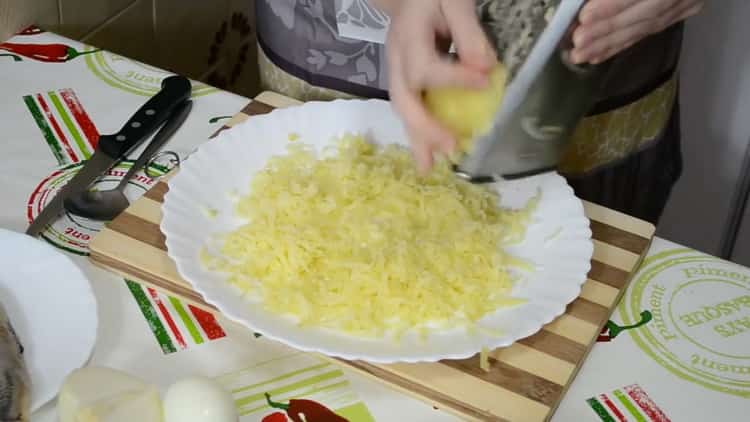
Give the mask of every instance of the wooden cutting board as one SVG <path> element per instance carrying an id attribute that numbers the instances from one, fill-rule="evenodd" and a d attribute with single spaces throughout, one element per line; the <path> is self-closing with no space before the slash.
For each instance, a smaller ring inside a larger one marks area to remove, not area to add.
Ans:
<path id="1" fill-rule="evenodd" d="M 591 203 L 584 203 L 586 215 L 590 218 L 594 242 L 594 251 L 590 273 L 579 298 L 568 306 L 565 314 L 546 326 L 538 333 L 511 346 L 491 352 L 491 371 L 480 370 L 478 356 L 462 360 L 449 360 L 433 363 L 378 365 L 359 361 L 338 361 L 402 391 L 470 420 L 511 421 L 542 421 L 550 418 L 626 288 L 631 276 L 647 251 L 655 230 L 653 225 Z M 165 240 L 159 228 L 163 198 L 168 189 L 167 180 L 162 180 L 99 233 L 90 244 L 91 261 L 156 288 L 181 297 L 207 309 L 212 309 L 180 276 L 166 251 Z M 272 93 L 263 93 L 227 123 L 223 129 L 241 122 L 252 116 L 269 112 L 275 108 L 300 104 L 294 100 Z"/>

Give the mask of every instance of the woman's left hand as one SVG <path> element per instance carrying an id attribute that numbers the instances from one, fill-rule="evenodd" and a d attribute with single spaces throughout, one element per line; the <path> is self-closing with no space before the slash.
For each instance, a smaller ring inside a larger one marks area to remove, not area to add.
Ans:
<path id="1" fill-rule="evenodd" d="M 698 13 L 703 8 L 704 0 L 589 0 L 583 7 L 579 15 L 579 25 L 573 33 L 574 50 L 570 53 L 572 61 L 576 63 L 589 62 L 595 64 L 602 62 L 648 36 L 659 32 L 678 22 Z"/>

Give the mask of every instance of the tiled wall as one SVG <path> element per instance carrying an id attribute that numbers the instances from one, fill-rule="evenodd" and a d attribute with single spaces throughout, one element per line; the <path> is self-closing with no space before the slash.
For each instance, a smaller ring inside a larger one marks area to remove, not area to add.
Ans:
<path id="1" fill-rule="evenodd" d="M 37 23 L 44 28 L 87 43 L 233 91 L 246 96 L 254 96 L 258 90 L 254 29 L 254 0 L 15 0 L 20 7 L 32 8 Z"/>

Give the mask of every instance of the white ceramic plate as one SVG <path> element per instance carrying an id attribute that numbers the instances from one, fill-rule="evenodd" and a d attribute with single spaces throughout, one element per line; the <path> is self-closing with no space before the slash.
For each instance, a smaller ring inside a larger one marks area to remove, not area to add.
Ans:
<path id="1" fill-rule="evenodd" d="M 407 337 L 400 344 L 389 340 L 365 340 L 322 329 L 300 328 L 289 320 L 271 313 L 241 297 L 239 290 L 225 282 L 223 274 L 204 270 L 200 263 L 199 254 L 207 239 L 216 234 L 230 232 L 242 223 L 233 216 L 233 205 L 230 192 L 248 193 L 250 181 L 271 156 L 285 153 L 290 133 L 299 134 L 302 142 L 315 146 L 319 150 L 346 132 L 364 134 L 377 143 L 405 143 L 407 139 L 402 125 L 388 103 L 380 100 L 339 100 L 331 102 L 315 102 L 254 117 L 231 129 L 223 131 L 217 138 L 201 146 L 182 166 L 181 170 L 169 183 L 170 189 L 165 199 L 161 229 L 165 235 L 169 255 L 176 263 L 179 272 L 208 301 L 230 318 L 256 331 L 298 349 L 351 359 L 360 359 L 373 362 L 432 361 L 448 358 L 465 358 L 475 354 L 484 346 L 493 347 L 507 346 L 538 331 L 541 327 L 563 313 L 566 305 L 576 298 L 589 270 L 593 248 L 588 220 L 584 215 L 582 204 L 561 176 L 550 174 L 495 185 L 502 195 L 502 205 L 520 207 L 540 189 L 542 196 L 524 241 L 510 249 L 511 253 L 535 264 L 536 270 L 514 288 L 513 295 L 529 300 L 521 306 L 501 310 L 484 318 L 480 324 L 505 334 L 500 338 L 478 334 L 470 335 L 463 330 L 433 332 L 425 343 L 415 337 Z M 219 210 L 218 217 L 209 218 L 204 211 L 208 208 Z"/>
<path id="2" fill-rule="evenodd" d="M 32 412 L 56 396 L 65 377 L 72 371 L 84 365 L 90 356 L 96 341 L 97 323 L 96 301 L 88 280 L 77 266 L 66 256 L 44 242 L 16 232 L 0 229 L 0 299 L 25 350 L 23 355 L 29 371 L 32 383 Z"/>

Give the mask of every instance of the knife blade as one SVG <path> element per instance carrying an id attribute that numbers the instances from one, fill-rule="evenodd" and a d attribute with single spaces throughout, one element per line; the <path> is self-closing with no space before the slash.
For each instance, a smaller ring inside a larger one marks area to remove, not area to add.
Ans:
<path id="1" fill-rule="evenodd" d="M 133 149 L 137 147 L 159 128 L 171 116 L 174 109 L 186 101 L 191 95 L 191 83 L 187 78 L 180 76 L 169 76 L 162 81 L 161 90 L 138 109 L 117 133 L 109 135 L 102 135 L 99 139 L 98 144 L 93 155 L 70 181 L 64 186 L 60 190 L 35 219 L 26 230 L 26 234 L 35 237 L 40 233 L 63 211 L 65 198 L 83 192 L 98 178 L 107 172 L 118 162 L 127 156 Z"/>

